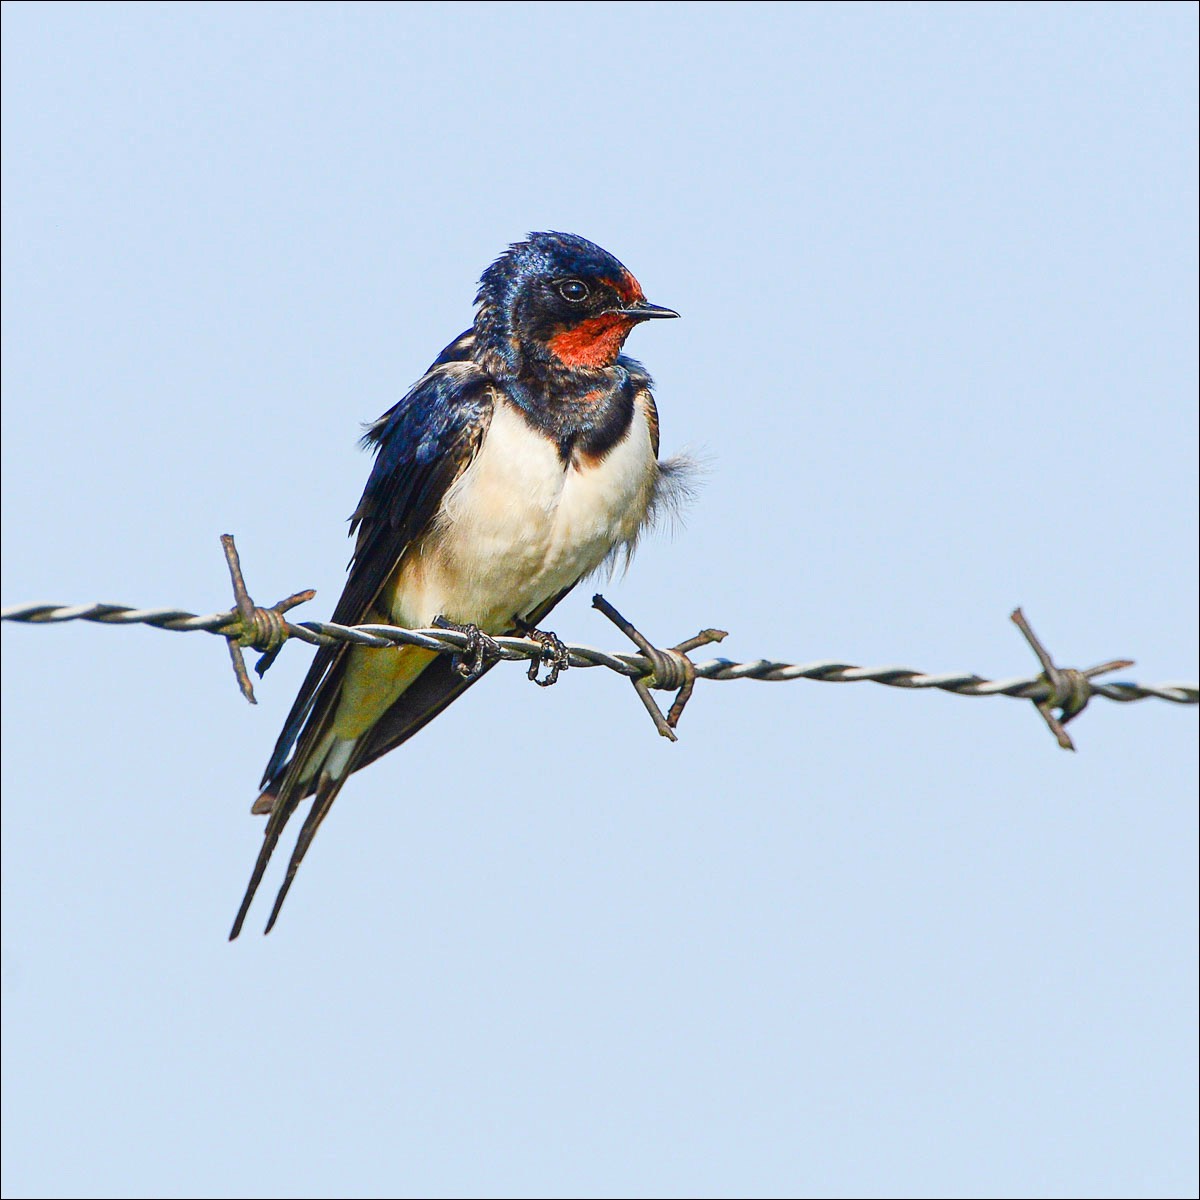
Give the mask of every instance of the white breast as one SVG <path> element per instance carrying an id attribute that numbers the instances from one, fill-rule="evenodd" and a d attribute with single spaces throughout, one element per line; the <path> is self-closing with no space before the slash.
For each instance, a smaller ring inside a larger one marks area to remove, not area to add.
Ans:
<path id="1" fill-rule="evenodd" d="M 613 549 L 633 539 L 645 520 L 658 472 L 644 399 L 639 397 L 628 433 L 600 460 L 563 463 L 554 444 L 534 429 L 512 405 L 498 397 L 489 429 L 476 458 L 448 492 L 433 533 L 403 566 L 391 619 L 411 627 L 429 624 L 437 614 L 459 622 L 472 621 L 491 633 L 512 627 L 514 614 L 523 616 L 597 567 Z"/>

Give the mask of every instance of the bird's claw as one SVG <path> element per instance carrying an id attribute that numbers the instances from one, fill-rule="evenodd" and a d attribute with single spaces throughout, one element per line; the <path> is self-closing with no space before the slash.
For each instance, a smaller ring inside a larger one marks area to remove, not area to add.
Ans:
<path id="1" fill-rule="evenodd" d="M 518 618 L 517 623 L 522 633 L 541 647 L 541 656 L 531 659 L 527 674 L 528 679 L 543 687 L 549 687 L 556 683 L 562 671 L 570 667 L 569 652 L 565 644 L 552 632 L 540 630 Z M 539 678 L 539 671 L 543 663 L 549 664 L 549 673 L 543 678 Z"/>
<path id="2" fill-rule="evenodd" d="M 458 624 L 441 616 L 437 616 L 432 623 L 435 627 L 465 634 L 468 640 L 462 652 L 452 655 L 452 667 L 464 679 L 470 681 L 479 677 L 488 665 L 487 658 L 496 659 L 500 658 L 501 648 L 494 638 L 484 632 L 474 623 Z"/>

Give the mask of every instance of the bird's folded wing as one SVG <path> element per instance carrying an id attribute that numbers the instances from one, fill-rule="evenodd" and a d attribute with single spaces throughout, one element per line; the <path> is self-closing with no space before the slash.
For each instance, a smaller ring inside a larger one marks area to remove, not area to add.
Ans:
<path id="1" fill-rule="evenodd" d="M 436 515 L 447 490 L 474 458 L 486 432 L 492 412 L 492 380 L 473 362 L 449 361 L 433 367 L 397 404 L 369 427 L 363 442 L 376 448 L 376 462 L 351 521 L 351 533 L 358 532 L 347 581 L 332 617 L 335 623 L 354 625 L 369 620 L 380 591 L 406 551 L 421 538 Z M 293 747 L 305 740 L 302 735 L 323 695 L 332 703 L 337 689 L 330 686 L 349 648 L 345 643 L 319 647 L 282 730 L 260 785 L 267 788 L 279 781 Z"/>

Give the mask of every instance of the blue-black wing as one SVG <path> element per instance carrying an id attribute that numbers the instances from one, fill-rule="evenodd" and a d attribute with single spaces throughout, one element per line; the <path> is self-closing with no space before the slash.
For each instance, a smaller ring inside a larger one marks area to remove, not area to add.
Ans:
<path id="1" fill-rule="evenodd" d="M 376 449 L 376 461 L 351 523 L 351 532 L 358 534 L 346 584 L 333 615 L 333 622 L 350 625 L 388 619 L 386 613 L 373 611 L 381 591 L 406 551 L 421 538 L 438 512 L 445 493 L 478 452 L 492 415 L 492 379 L 479 367 L 459 353 L 447 358 L 465 341 L 461 337 L 397 404 L 369 427 L 363 441 Z M 262 781 L 271 805 L 264 843 L 230 937 L 236 937 L 279 836 L 295 808 L 313 790 L 312 781 L 301 782 L 305 766 L 337 704 L 350 646 L 343 643 L 319 647 L 278 739 Z"/>
<path id="2" fill-rule="evenodd" d="M 347 581 L 331 620 L 351 626 L 368 620 L 374 602 L 405 551 L 423 533 L 437 511 L 445 492 L 476 454 L 491 415 L 490 379 L 476 366 L 452 363 L 432 368 L 402 400 L 369 427 L 363 443 L 376 449 L 376 460 L 361 499 L 351 519 L 351 534 L 358 533 Z M 329 671 L 344 654 L 345 645 L 319 647 L 287 719 L 262 779 L 263 788 L 276 782 Z"/>

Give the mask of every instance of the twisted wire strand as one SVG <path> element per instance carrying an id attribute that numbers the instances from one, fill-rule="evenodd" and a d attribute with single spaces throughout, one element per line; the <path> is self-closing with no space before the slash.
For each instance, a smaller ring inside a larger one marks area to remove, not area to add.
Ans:
<path id="1" fill-rule="evenodd" d="M 738 663 L 722 657 L 694 664 L 694 677 L 722 681 L 746 679 L 768 682 L 783 682 L 801 679 L 833 683 L 868 682 L 910 690 L 934 689 L 965 696 L 1005 696 L 1038 702 L 1055 699 L 1055 688 L 1044 678 L 1025 676 L 991 681 L 973 673 L 927 673 L 900 666 L 861 667 L 829 659 L 797 665 L 762 659 Z M 237 611 L 198 615 L 175 609 L 142 609 L 110 604 L 73 605 L 27 604 L 0 609 L 0 620 L 36 624 L 51 624 L 77 620 L 114 625 L 141 624 L 172 631 L 228 634 L 241 628 Z M 409 629 L 377 624 L 350 626 L 314 621 L 297 623 L 281 621 L 287 636 L 315 645 L 344 641 L 374 647 L 402 644 L 416 646 L 438 653 L 458 653 L 468 648 L 468 634 L 446 629 Z M 1142 683 L 1090 681 L 1091 694 L 1122 703 L 1152 698 L 1182 705 L 1200 705 L 1200 686 L 1191 682 Z M 566 645 L 571 667 L 603 667 L 635 680 L 653 675 L 654 664 L 646 655 L 610 653 L 585 645 Z M 542 644 L 526 637 L 496 637 L 501 659 L 530 661 L 544 656 Z"/>

